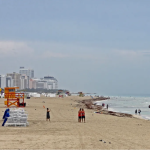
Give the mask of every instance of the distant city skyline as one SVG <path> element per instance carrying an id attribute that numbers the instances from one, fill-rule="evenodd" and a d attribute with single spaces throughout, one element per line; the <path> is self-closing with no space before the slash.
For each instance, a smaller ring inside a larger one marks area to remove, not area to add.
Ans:
<path id="1" fill-rule="evenodd" d="M 150 0 L 126 0 L 122 1 L 118 0 L 77 0 L 73 1 L 69 0 L 43 0 L 25 0 L 17 1 L 19 0 L 8 1 L 0 0 L 0 74 L 4 74 L 6 72 L 17 72 L 20 66 L 26 66 L 26 68 L 35 68 L 35 77 L 39 78 L 49 74 L 60 80 L 59 81 L 59 89 L 67 89 L 73 92 L 83 91 L 84 92 L 98 93 L 102 95 L 112 95 L 127 94 L 131 93 L 136 94 L 150 94 L 150 65 L 150 31 L 149 29 L 150 23 L 149 19 L 150 9 L 149 10 Z"/>
<path id="2" fill-rule="evenodd" d="M 0 88 L 11 87 L 19 87 L 21 89 L 48 89 L 46 90 L 53 89 L 58 89 L 58 83 L 57 79 L 51 76 L 45 76 L 42 78 L 34 78 L 34 70 L 32 69 L 28 69 L 24 67 L 20 67 L 19 72 L 19 73 L 14 72 L 12 73 L 8 73 L 5 75 L 0 75 Z"/>

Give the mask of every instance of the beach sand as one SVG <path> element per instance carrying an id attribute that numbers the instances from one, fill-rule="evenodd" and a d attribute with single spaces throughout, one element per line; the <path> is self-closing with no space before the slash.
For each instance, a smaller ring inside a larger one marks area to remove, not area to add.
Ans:
<path id="1" fill-rule="evenodd" d="M 136 118 L 120 117 L 108 115 L 94 113 L 94 110 L 89 109 L 85 109 L 86 123 L 78 123 L 78 112 L 79 108 L 76 106 L 77 102 L 73 100 L 78 100 L 89 99 L 89 97 L 84 97 L 70 96 L 72 97 L 60 98 L 48 98 L 44 97 L 38 98 L 33 98 L 25 100 L 27 103 L 27 107 L 24 108 L 28 113 L 28 117 L 29 127 L 4 127 L 0 126 L 0 149 L 63 149 L 150 149 L 150 121 Z M 0 98 L 0 117 L 2 118 L 5 109 L 4 103 L 4 99 Z M 51 109 L 50 116 L 51 114 L 51 122 L 46 122 L 46 109 L 47 107 Z M 2 124 L 3 120 L 1 118 L 0 123 Z M 43 107 L 44 104 L 45 110 Z M 106 143 L 102 142 L 105 141 Z M 45 103 L 42 102 L 45 101 Z"/>

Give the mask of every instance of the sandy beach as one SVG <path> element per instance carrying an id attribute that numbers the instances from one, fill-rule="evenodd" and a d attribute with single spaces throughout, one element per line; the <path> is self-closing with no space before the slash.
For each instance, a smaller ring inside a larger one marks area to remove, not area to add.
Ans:
<path id="1" fill-rule="evenodd" d="M 64 98 L 46 98 L 46 97 L 26 99 L 27 105 L 25 109 L 28 113 L 28 117 L 29 127 L 4 127 L 0 126 L 0 149 L 150 149 L 150 121 L 136 118 L 123 117 L 111 116 L 113 115 L 98 114 L 94 113 L 94 110 L 90 109 L 85 109 L 86 123 L 78 123 L 78 109 L 76 100 L 90 99 L 87 97 L 83 97 L 72 96 Z M 2 119 L 3 114 L 6 109 L 4 105 L 4 99 L 0 98 L 0 123 L 2 124 L 3 120 Z M 51 109 L 50 116 L 51 114 L 51 121 L 46 123 L 46 109 L 47 107 Z M 44 109 L 43 104 L 45 107 Z"/>

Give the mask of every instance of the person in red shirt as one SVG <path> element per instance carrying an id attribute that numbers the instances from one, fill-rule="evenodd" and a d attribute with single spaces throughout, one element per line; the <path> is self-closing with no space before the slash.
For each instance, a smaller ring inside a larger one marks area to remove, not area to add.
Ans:
<path id="1" fill-rule="evenodd" d="M 85 122 L 85 112 L 83 108 L 82 109 L 82 123 L 84 119 L 84 124 Z"/>
<path id="2" fill-rule="evenodd" d="M 80 107 L 80 110 L 78 112 L 78 122 L 81 122 L 82 116 L 82 109 Z"/>

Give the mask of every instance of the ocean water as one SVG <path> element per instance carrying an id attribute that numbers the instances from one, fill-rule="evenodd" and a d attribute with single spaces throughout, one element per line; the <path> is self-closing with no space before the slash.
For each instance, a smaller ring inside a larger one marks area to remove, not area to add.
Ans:
<path id="1" fill-rule="evenodd" d="M 105 103 L 105 108 L 108 103 L 109 108 L 108 109 L 108 110 L 118 112 L 126 113 L 131 114 L 135 114 L 135 110 L 141 109 L 141 115 L 140 115 L 142 118 L 150 120 L 150 108 L 148 107 L 150 104 L 150 97 L 127 97 L 115 96 L 111 96 L 110 99 L 102 101 L 100 101 L 94 102 L 98 105 L 102 105 L 102 103 Z"/>

